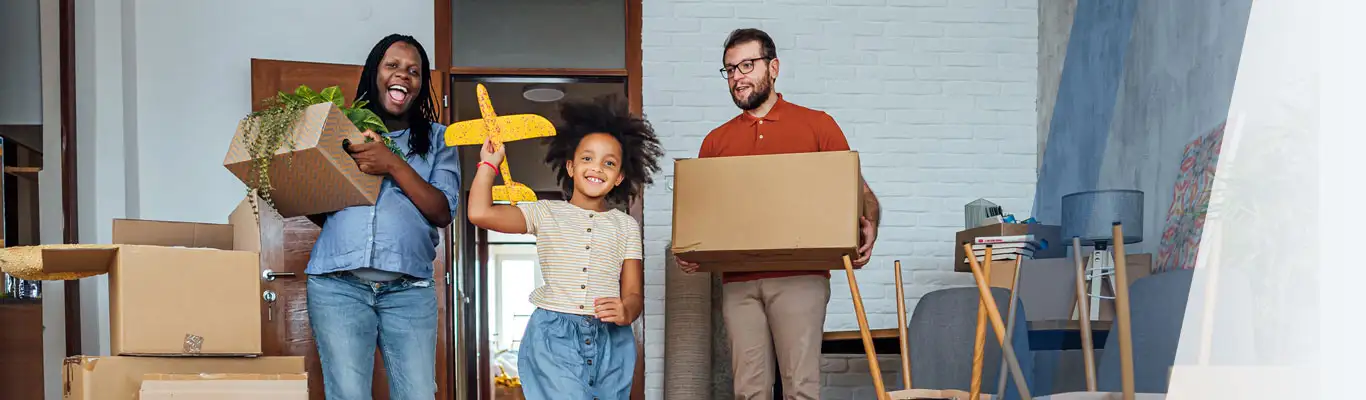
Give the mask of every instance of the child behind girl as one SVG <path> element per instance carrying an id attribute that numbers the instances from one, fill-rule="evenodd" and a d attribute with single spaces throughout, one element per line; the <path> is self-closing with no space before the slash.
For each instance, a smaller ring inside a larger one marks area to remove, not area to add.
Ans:
<path id="1" fill-rule="evenodd" d="M 537 308 L 530 318 L 518 353 L 518 370 L 527 400 L 560 399 L 629 399 L 637 352 L 631 326 L 643 309 L 643 276 L 641 228 L 634 218 L 612 206 L 625 205 L 651 182 L 663 152 L 648 120 L 630 114 L 622 99 L 612 95 L 589 102 L 566 103 L 561 110 L 563 125 L 558 127 L 545 160 L 554 168 L 567 201 L 545 200 L 507 205 L 492 205 L 492 188 L 507 147 L 484 143 L 471 189 L 468 219 L 479 227 L 505 233 L 528 233 L 537 236 L 537 253 L 545 284 L 533 291 L 530 300 Z"/>

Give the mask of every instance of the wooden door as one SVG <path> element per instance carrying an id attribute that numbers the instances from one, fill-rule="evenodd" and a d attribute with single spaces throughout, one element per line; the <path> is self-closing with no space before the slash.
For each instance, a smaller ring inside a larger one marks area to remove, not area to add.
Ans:
<path id="1" fill-rule="evenodd" d="M 305 268 L 320 229 L 305 217 L 283 218 L 262 205 L 260 222 L 261 240 L 260 249 L 262 270 L 269 269 L 278 274 L 274 279 L 263 281 L 262 289 L 276 293 L 276 301 L 272 304 L 262 303 L 262 320 L 263 352 L 269 356 L 305 356 L 311 399 L 324 399 L 320 364 L 307 313 Z M 253 110 L 262 108 L 262 100 L 282 91 L 291 91 L 300 85 L 307 85 L 315 90 L 338 85 L 350 104 L 363 67 L 356 65 L 253 59 L 251 65 Z M 438 326 L 436 368 L 438 399 L 452 398 L 449 362 L 451 315 L 447 274 L 452 258 L 450 227 L 439 230 L 441 239 L 434 265 L 438 311 Z M 389 393 L 382 360 L 377 351 L 373 389 L 373 399 L 387 399 Z M 433 71 L 432 88 L 438 115 L 444 111 L 440 101 L 444 79 Z"/>

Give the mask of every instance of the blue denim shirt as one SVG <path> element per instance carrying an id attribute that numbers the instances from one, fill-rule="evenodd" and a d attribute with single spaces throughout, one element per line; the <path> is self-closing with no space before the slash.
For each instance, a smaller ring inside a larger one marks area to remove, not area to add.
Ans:
<path id="1" fill-rule="evenodd" d="M 313 275 L 352 270 L 365 267 L 405 274 L 422 279 L 432 279 L 432 266 L 439 237 L 436 227 L 427 220 L 391 177 L 385 176 L 376 205 L 349 207 L 328 215 L 315 244 L 305 272 Z M 452 216 L 458 211 L 462 182 L 457 148 L 444 146 L 444 125 L 432 123 L 432 146 L 425 159 L 414 154 L 408 154 L 408 164 L 425 180 L 445 194 Z M 400 149 L 409 149 L 409 130 L 402 130 L 389 133 Z"/>

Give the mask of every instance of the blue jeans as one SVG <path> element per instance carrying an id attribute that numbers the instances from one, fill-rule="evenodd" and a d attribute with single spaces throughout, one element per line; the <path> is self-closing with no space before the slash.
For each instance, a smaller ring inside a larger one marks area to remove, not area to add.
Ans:
<path id="1" fill-rule="evenodd" d="M 518 373 L 523 386 L 523 394 L 527 400 L 629 400 L 636 364 L 636 348 L 632 327 L 603 322 L 590 316 L 568 314 L 537 308 L 530 317 L 518 354 Z"/>
<path id="2" fill-rule="evenodd" d="M 437 303 L 432 280 L 405 277 L 389 282 L 371 282 L 343 272 L 320 275 L 309 275 L 307 282 L 307 308 L 320 356 L 326 399 L 334 400 L 371 399 L 374 359 L 377 344 L 381 352 L 389 381 L 390 398 L 396 400 L 420 399 L 431 400 L 435 395 L 435 350 L 437 326 Z"/>

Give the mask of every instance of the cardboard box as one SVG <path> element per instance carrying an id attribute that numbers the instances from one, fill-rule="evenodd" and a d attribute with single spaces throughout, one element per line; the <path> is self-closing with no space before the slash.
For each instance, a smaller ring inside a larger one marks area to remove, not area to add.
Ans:
<path id="1" fill-rule="evenodd" d="M 258 357 L 250 358 L 164 357 L 76 356 L 65 359 L 63 371 L 63 399 L 71 400 L 136 399 L 139 394 L 145 375 L 150 373 L 175 374 L 305 374 L 305 362 L 303 357 Z"/>
<path id="2" fill-rule="evenodd" d="M 170 374 L 144 374 L 139 400 L 308 400 L 307 374 Z"/>
<path id="3" fill-rule="evenodd" d="M 859 218 L 863 210 L 858 153 L 850 151 L 710 158 L 678 160 L 675 164 L 672 251 L 685 260 L 700 263 L 703 271 L 836 270 L 845 268 L 841 256 L 855 258 L 859 241 Z"/>
<path id="4" fill-rule="evenodd" d="M 361 172 L 353 159 L 342 147 L 343 140 L 348 139 L 355 144 L 364 143 L 364 136 L 333 103 L 322 103 L 305 109 L 292 130 L 293 151 L 286 142 L 276 152 L 269 166 L 269 179 L 274 189 L 271 194 L 276 210 L 285 218 L 337 211 L 350 206 L 373 205 L 377 200 L 382 178 Z M 223 165 L 243 183 L 255 181 L 256 172 L 247 146 L 244 142 L 245 124 L 239 124 Z"/>
<path id="5" fill-rule="evenodd" d="M 1015 224 L 999 223 L 960 231 L 956 233 L 954 244 L 954 272 L 971 272 L 971 268 L 965 260 L 966 256 L 962 247 L 963 243 L 972 241 L 979 237 L 1006 236 L 1033 234 L 1038 238 L 1047 241 L 1049 247 L 1033 252 L 1033 259 L 1044 259 L 1062 257 L 1066 256 L 1065 249 L 1068 244 L 1060 243 L 1061 227 L 1053 225 L 1033 224 Z M 997 260 L 992 263 L 994 267 L 1004 260 Z M 1009 260 L 1012 266 L 1014 260 Z"/>
<path id="6" fill-rule="evenodd" d="M 235 233 L 232 225 L 115 219 L 113 223 L 115 247 L 88 249 L 50 249 L 42 252 L 44 270 L 50 272 L 109 272 L 110 324 L 111 355 L 210 355 L 229 356 L 258 355 L 262 353 L 260 309 L 259 253 L 232 250 Z"/>

